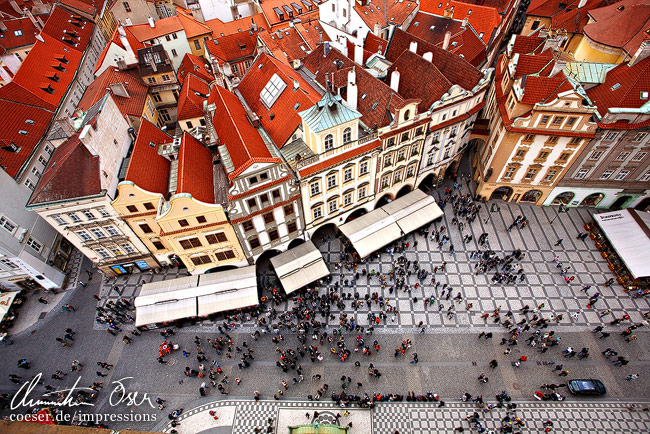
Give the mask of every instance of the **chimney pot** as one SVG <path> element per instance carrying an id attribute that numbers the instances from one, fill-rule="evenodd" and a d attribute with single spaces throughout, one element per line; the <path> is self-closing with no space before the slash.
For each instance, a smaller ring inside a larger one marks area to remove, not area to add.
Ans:
<path id="1" fill-rule="evenodd" d="M 396 92 L 398 92 L 399 87 L 400 75 L 399 71 L 395 70 L 394 70 L 391 75 L 390 84 L 391 89 L 395 91 Z"/>
<path id="2" fill-rule="evenodd" d="M 443 50 L 447 50 L 449 46 L 451 38 L 451 32 L 449 31 L 448 30 L 445 34 L 445 35 L 442 48 Z"/>
<path id="3" fill-rule="evenodd" d="M 148 22 L 151 28 L 155 28 L 155 21 L 153 17 L 148 17 Z"/>

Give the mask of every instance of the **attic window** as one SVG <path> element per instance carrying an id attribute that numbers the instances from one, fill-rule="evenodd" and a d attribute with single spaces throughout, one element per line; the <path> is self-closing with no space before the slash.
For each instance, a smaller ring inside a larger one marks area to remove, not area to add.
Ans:
<path id="1" fill-rule="evenodd" d="M 33 121 L 35 120 L 27 119 L 26 118 L 25 123 L 29 124 L 33 124 L 32 125 L 36 122 Z"/>
<path id="2" fill-rule="evenodd" d="M 415 27 L 419 26 L 419 21 L 417 21 L 412 25 Z"/>
<path id="3" fill-rule="evenodd" d="M 646 35 L 650 36 L 650 28 L 648 29 L 645 30 Z"/>
<path id="4" fill-rule="evenodd" d="M 294 110 L 298 110 L 300 108 L 300 104 L 298 101 L 294 106 Z"/>
<path id="5" fill-rule="evenodd" d="M 364 100 L 367 96 L 367 94 L 365 93 L 361 96 L 361 100 Z"/>
<path id="6" fill-rule="evenodd" d="M 439 3 L 438 9 L 439 8 L 441 8 L 442 7 L 442 3 Z"/>
<path id="7" fill-rule="evenodd" d="M 18 133 L 22 135 L 28 135 L 28 132 L 25 130 L 19 130 Z"/>
<path id="8" fill-rule="evenodd" d="M 149 146 L 153 148 L 156 148 L 155 142 L 154 144 L 152 141 L 149 141 Z"/>
<path id="9" fill-rule="evenodd" d="M 40 88 L 44 91 L 50 94 L 53 94 L 55 89 L 50 86 L 52 85 L 48 84 L 49 85 L 45 88 Z"/>
<path id="10" fill-rule="evenodd" d="M 56 73 L 52 76 L 47 76 L 47 78 L 55 82 L 59 82 L 60 78 Z"/>
<path id="11" fill-rule="evenodd" d="M 262 90 L 260 94 L 260 97 L 263 103 L 267 108 L 271 108 L 279 96 L 282 91 L 286 88 L 286 83 L 276 74 L 274 74 Z"/>
<path id="12" fill-rule="evenodd" d="M 640 95 L 640 99 L 645 100 L 647 100 L 648 99 L 650 94 L 649 93 L 648 91 L 641 91 Z"/>
<path id="13" fill-rule="evenodd" d="M 472 11 L 470 8 L 467 13 L 467 15 L 471 15 Z"/>
<path id="14" fill-rule="evenodd" d="M 372 105 L 371 109 L 374 110 L 376 109 L 379 103 L 380 102 L 376 102 Z"/>
<path id="15" fill-rule="evenodd" d="M 16 30 L 15 29 L 14 34 L 16 37 L 23 36 L 23 34 L 22 30 Z"/>
<path id="16" fill-rule="evenodd" d="M 621 87 L 621 84 L 619 83 L 615 83 L 617 84 L 614 84 L 611 88 L 612 91 L 617 89 Z"/>
<path id="17" fill-rule="evenodd" d="M 617 10 L 622 12 L 623 11 L 625 10 L 625 6 L 623 5 L 622 5 L 618 7 Z"/>
<path id="18" fill-rule="evenodd" d="M 456 46 L 458 45 L 457 41 L 454 41 L 450 44 L 455 47 Z"/>
<path id="19" fill-rule="evenodd" d="M 12 152 L 16 153 L 20 151 L 21 147 L 20 149 L 14 142 L 12 142 L 8 145 L 4 146 L 3 145 L 1 149 L 6 150 L 4 151 Z"/>
<path id="20" fill-rule="evenodd" d="M 59 66 L 51 66 L 55 69 L 59 71 L 64 72 L 66 71 L 65 67 L 61 64 L 57 65 Z"/>

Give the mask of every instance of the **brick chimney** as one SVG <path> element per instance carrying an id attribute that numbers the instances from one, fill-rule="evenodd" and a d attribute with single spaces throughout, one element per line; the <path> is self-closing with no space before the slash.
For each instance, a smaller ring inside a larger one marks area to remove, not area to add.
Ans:
<path id="1" fill-rule="evenodd" d="M 442 48 L 443 50 L 447 50 L 449 46 L 451 37 L 451 32 L 449 31 L 448 30 L 445 34 L 445 35 Z"/>

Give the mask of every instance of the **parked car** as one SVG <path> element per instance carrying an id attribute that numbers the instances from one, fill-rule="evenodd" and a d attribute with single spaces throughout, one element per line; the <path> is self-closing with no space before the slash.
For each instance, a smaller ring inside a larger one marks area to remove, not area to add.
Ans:
<path id="1" fill-rule="evenodd" d="M 596 379 L 574 379 L 568 381 L 567 385 L 570 392 L 575 395 L 606 395 L 606 389 L 603 383 Z"/>

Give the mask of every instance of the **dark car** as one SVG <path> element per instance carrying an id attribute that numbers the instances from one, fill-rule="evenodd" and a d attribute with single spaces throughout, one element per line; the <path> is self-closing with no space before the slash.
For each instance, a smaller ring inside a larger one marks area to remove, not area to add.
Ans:
<path id="1" fill-rule="evenodd" d="M 575 395 L 606 395 L 606 389 L 604 385 L 601 381 L 594 379 L 575 379 L 567 381 L 567 385 L 570 392 Z"/>

